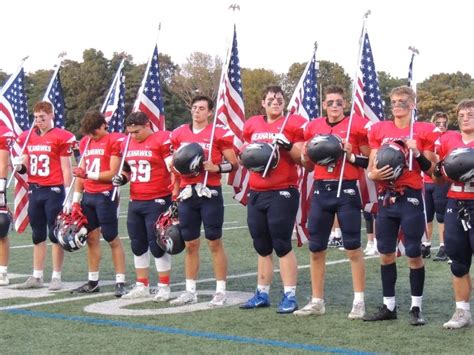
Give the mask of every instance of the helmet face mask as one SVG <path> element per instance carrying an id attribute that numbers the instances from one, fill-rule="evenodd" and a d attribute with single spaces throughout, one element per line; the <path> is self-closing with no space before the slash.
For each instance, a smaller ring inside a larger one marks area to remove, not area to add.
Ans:
<path id="1" fill-rule="evenodd" d="M 81 249 L 82 247 L 86 245 L 87 237 L 88 232 L 86 226 L 88 220 L 83 217 L 75 221 L 70 214 L 61 213 L 57 218 L 55 227 L 54 229 L 54 233 L 61 247 L 65 250 L 71 252 Z"/>
<path id="2" fill-rule="evenodd" d="M 321 134 L 317 134 L 308 142 L 307 147 L 307 153 L 309 158 L 314 164 L 324 166 L 336 165 L 339 160 L 344 154 L 342 139 L 336 135 Z"/>
<path id="3" fill-rule="evenodd" d="M 166 252 L 171 255 L 175 255 L 181 253 L 185 248 L 185 243 L 181 235 L 181 232 L 179 226 L 178 211 L 176 205 L 171 205 L 169 209 L 164 213 L 161 214 L 155 224 L 155 231 L 156 241 L 159 247 Z"/>
<path id="4" fill-rule="evenodd" d="M 272 157 L 270 165 L 270 168 L 273 169 L 277 166 L 280 158 L 279 149 L 273 149 L 273 146 L 271 144 L 262 142 L 256 142 L 250 144 L 246 146 L 244 150 L 241 154 L 240 159 L 243 165 L 249 170 L 253 172 L 260 173 L 264 172 L 267 164 L 270 159 Z"/>
<path id="5" fill-rule="evenodd" d="M 463 182 L 468 182 L 474 178 L 474 148 L 466 147 L 457 148 L 450 152 L 443 162 L 443 170 L 444 174 L 454 181 Z"/>
<path id="6" fill-rule="evenodd" d="M 181 175 L 188 176 L 197 176 L 201 171 L 203 167 L 204 159 L 204 151 L 202 147 L 197 143 L 194 142 L 189 144 L 183 145 L 173 154 L 173 161 L 174 167 Z"/>
<path id="7" fill-rule="evenodd" d="M 376 168 L 380 169 L 387 165 L 393 169 L 393 174 L 391 180 L 393 181 L 399 178 L 402 174 L 406 166 L 407 152 L 406 148 L 403 142 L 396 141 L 384 144 L 383 144 L 377 152 L 376 157 Z"/>

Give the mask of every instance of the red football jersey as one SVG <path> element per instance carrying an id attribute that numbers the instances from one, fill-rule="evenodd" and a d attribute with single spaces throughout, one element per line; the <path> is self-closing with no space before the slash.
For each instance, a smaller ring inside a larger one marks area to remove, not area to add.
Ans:
<path id="1" fill-rule="evenodd" d="M 461 133 L 454 131 L 449 131 L 444 134 L 441 137 L 436 143 L 437 149 L 440 159 L 444 159 L 451 151 L 457 148 L 466 147 L 474 148 L 474 140 L 468 143 L 464 143 Z M 464 200 L 470 199 L 474 199 L 474 181 L 471 180 L 464 183 L 460 182 L 451 182 L 450 189 L 447 196 L 450 198 Z"/>
<path id="2" fill-rule="evenodd" d="M 115 156 L 120 157 L 121 143 L 125 137 L 122 133 L 109 133 L 97 140 L 91 139 L 87 151 L 84 152 L 86 145 L 90 138 L 86 136 L 81 139 L 79 147 L 81 153 L 84 157 L 85 168 L 87 173 L 98 173 L 110 170 L 110 157 Z M 104 182 L 86 179 L 84 181 L 84 190 L 89 193 L 98 193 L 112 190 L 113 186 L 111 182 Z"/>
<path id="3" fill-rule="evenodd" d="M 137 142 L 132 138 L 129 144 L 128 151 L 126 155 L 126 161 L 129 165 L 131 169 L 130 184 L 130 198 L 133 200 L 150 200 L 170 195 L 171 176 L 166 166 L 164 159 L 170 156 L 170 132 L 166 131 L 159 131 L 150 135 L 143 142 Z M 124 139 L 121 146 L 122 154 L 126 143 L 126 139 Z"/>
<path id="4" fill-rule="evenodd" d="M 204 151 L 205 159 L 206 162 L 208 159 L 212 129 L 212 125 L 210 124 L 203 130 L 197 134 L 193 132 L 190 124 L 184 124 L 174 130 L 171 134 L 171 144 L 175 152 L 182 146 L 193 142 L 200 144 Z M 226 126 L 220 125 L 216 125 L 212 151 L 212 162 L 215 164 L 220 164 L 223 160 L 223 156 L 222 151 L 229 149 L 233 149 L 233 144 L 234 134 Z M 184 187 L 187 185 L 192 185 L 198 183 L 203 183 L 205 174 L 204 170 L 197 176 L 180 176 L 180 187 Z M 221 181 L 220 183 L 221 174 L 209 172 L 208 175 L 207 186 L 221 186 Z"/>
<path id="5" fill-rule="evenodd" d="M 383 144 L 397 140 L 405 140 L 409 138 L 410 130 L 409 126 L 402 129 L 396 127 L 393 121 L 382 121 L 372 125 L 369 130 L 369 143 L 371 149 L 379 149 Z M 433 123 L 423 122 L 415 122 L 413 129 L 413 137 L 417 142 L 417 147 L 421 152 L 426 151 L 434 152 L 434 142 L 438 139 L 440 132 Z M 420 166 L 414 157 L 413 159 L 412 172 L 407 168 L 404 169 L 400 177 L 394 183 L 394 188 L 405 187 L 410 187 L 416 189 L 421 189 L 423 184 Z M 380 187 L 385 188 L 389 186 L 389 183 L 384 181 L 376 181 Z M 408 157 L 407 164 L 408 166 Z"/>
<path id="6" fill-rule="evenodd" d="M 288 151 L 280 148 L 280 159 L 277 166 L 269 171 L 264 179 L 260 173 L 250 172 L 249 185 L 251 189 L 260 191 L 284 189 L 289 187 L 298 185 L 298 175 L 297 166 L 291 157 Z M 285 118 L 283 117 L 272 123 L 268 123 L 264 117 L 260 115 L 251 117 L 244 123 L 243 136 L 244 141 L 248 143 L 265 142 L 270 143 L 273 141 L 275 134 L 279 133 Z M 303 117 L 296 115 L 290 115 L 282 133 L 293 143 L 304 142 L 304 125 L 308 122 Z"/>
<path id="7" fill-rule="evenodd" d="M 311 139 L 317 134 L 327 134 L 336 135 L 343 139 L 347 138 L 347 133 L 349 117 L 346 117 L 335 125 L 329 125 L 326 117 L 320 117 L 309 122 L 306 126 L 304 132 L 304 138 L 306 142 Z M 354 114 L 351 126 L 349 141 L 352 145 L 352 150 L 354 154 L 359 154 L 361 146 L 369 146 L 368 141 L 367 134 L 370 121 Z M 342 164 L 342 159 L 340 159 L 335 166 L 327 166 L 315 165 L 314 176 L 315 180 L 339 180 Z M 359 167 L 346 161 L 344 172 L 343 180 L 357 180 L 359 177 Z"/>
<path id="8" fill-rule="evenodd" d="M 53 128 L 40 137 L 38 130 L 34 129 L 30 136 L 27 146 L 24 152 L 28 157 L 28 182 L 38 184 L 42 186 L 55 186 L 64 184 L 61 162 L 61 157 L 69 157 L 72 153 L 72 147 L 76 140 L 74 135 L 70 132 L 66 130 L 58 128 Z M 23 147 L 25 141 L 29 131 L 24 131 L 17 139 L 18 144 Z"/>
<path id="9" fill-rule="evenodd" d="M 10 151 L 10 149 L 12 145 L 15 140 L 15 136 L 12 131 L 9 130 L 8 127 L 4 126 L 5 125 L 0 125 L 0 150 L 5 150 Z"/>

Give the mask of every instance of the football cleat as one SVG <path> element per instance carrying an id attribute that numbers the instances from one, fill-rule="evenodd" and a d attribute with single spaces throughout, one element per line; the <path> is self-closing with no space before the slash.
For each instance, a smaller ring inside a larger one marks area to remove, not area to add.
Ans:
<path id="1" fill-rule="evenodd" d="M 126 294 L 121 297 L 124 299 L 133 299 L 146 297 L 150 296 L 149 287 L 144 285 L 143 283 L 136 283 Z"/>
<path id="2" fill-rule="evenodd" d="M 251 297 L 248 301 L 238 307 L 241 309 L 252 309 L 264 307 L 269 307 L 270 305 L 269 294 L 267 293 L 261 292 L 257 289 L 256 292 L 253 297 Z"/>
<path id="3" fill-rule="evenodd" d="M 4 286 L 9 285 L 9 280 L 6 272 L 4 273 L 0 273 L 0 286 Z"/>
<path id="4" fill-rule="evenodd" d="M 429 245 L 421 244 L 421 254 L 422 258 L 430 258 L 431 256 L 431 246 Z"/>
<path id="5" fill-rule="evenodd" d="M 209 307 L 218 307 L 223 306 L 226 304 L 227 300 L 226 294 L 221 292 L 216 292 L 218 293 L 215 293 L 212 299 L 209 303 Z"/>
<path id="6" fill-rule="evenodd" d="M 433 261 L 447 261 L 448 259 L 448 257 L 445 250 L 445 246 L 440 246 L 437 254 L 434 256 Z"/>
<path id="7" fill-rule="evenodd" d="M 119 298 L 127 294 L 127 291 L 125 287 L 125 283 L 121 282 L 119 282 L 115 284 L 114 296 L 118 298 Z"/>
<path id="8" fill-rule="evenodd" d="M 60 279 L 58 278 L 52 278 L 49 284 L 48 290 L 51 291 L 56 291 L 61 289 L 62 288 L 62 284 Z"/>
<path id="9" fill-rule="evenodd" d="M 381 306 L 380 306 L 374 314 L 370 315 L 365 315 L 363 318 L 364 321 L 375 321 L 392 320 L 397 319 L 397 313 L 396 308 L 392 311 L 389 310 L 385 304 Z"/>
<path id="10" fill-rule="evenodd" d="M 362 300 L 362 302 L 358 302 L 354 304 L 353 303 L 352 309 L 348 316 L 348 319 L 354 320 L 357 319 L 362 319 L 365 315 L 365 304 Z"/>
<path id="11" fill-rule="evenodd" d="M 415 306 L 414 308 L 413 306 L 409 312 L 410 318 L 410 324 L 414 326 L 426 325 L 424 324 L 426 323 L 425 319 L 424 319 L 420 308 Z"/>
<path id="12" fill-rule="evenodd" d="M 25 282 L 17 285 L 16 288 L 19 289 L 32 289 L 39 288 L 43 287 L 43 279 L 41 278 L 36 278 L 32 276 L 30 276 Z"/>
<path id="13" fill-rule="evenodd" d="M 100 287 L 98 281 L 89 281 L 75 289 L 71 290 L 71 293 L 76 294 L 76 293 L 80 294 L 89 293 L 95 293 L 100 292 Z"/>
<path id="14" fill-rule="evenodd" d="M 197 294 L 196 292 L 184 291 L 180 296 L 175 299 L 170 301 L 170 305 L 175 306 L 180 306 L 197 303 Z"/>
<path id="15" fill-rule="evenodd" d="M 289 292 L 285 293 L 284 293 L 277 309 L 277 313 L 281 314 L 285 314 L 292 313 L 298 309 L 297 301 L 295 295 Z"/>
<path id="16" fill-rule="evenodd" d="M 323 300 L 319 300 L 315 302 L 311 301 L 301 309 L 294 312 L 293 314 L 296 316 L 300 316 L 321 315 L 325 314 L 325 304 Z"/>
<path id="17" fill-rule="evenodd" d="M 154 301 L 157 302 L 165 302 L 169 300 L 170 298 L 171 290 L 169 286 L 161 286 L 159 287 L 158 288 L 156 294 L 154 297 Z"/>
<path id="18" fill-rule="evenodd" d="M 469 326 L 473 323 L 472 322 L 471 311 L 461 309 L 457 307 L 451 319 L 447 322 L 442 325 L 446 329 L 458 329 Z"/>

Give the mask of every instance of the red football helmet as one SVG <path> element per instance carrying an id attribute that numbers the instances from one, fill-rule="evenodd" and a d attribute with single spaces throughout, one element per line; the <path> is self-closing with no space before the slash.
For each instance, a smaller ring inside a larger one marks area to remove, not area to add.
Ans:
<path id="1" fill-rule="evenodd" d="M 155 234 L 157 243 L 159 247 L 169 254 L 173 255 L 181 253 L 185 248 L 185 243 L 181 235 L 181 232 L 179 227 L 178 210 L 177 204 L 173 203 L 166 212 L 161 214 L 155 224 Z"/>

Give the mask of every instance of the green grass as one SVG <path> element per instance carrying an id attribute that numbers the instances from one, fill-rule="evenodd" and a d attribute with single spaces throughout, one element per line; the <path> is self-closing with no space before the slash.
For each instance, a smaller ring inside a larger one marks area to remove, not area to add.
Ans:
<path id="1" fill-rule="evenodd" d="M 235 306 L 212 310 L 170 315 L 132 317 L 99 315 L 85 312 L 83 308 L 95 302 L 113 300 L 112 295 L 45 305 L 44 301 L 65 300 L 78 298 L 67 293 L 60 293 L 39 299 L 23 298 L 0 299 L 0 307 L 15 306 L 35 302 L 44 303 L 24 309 L 31 314 L 0 312 L 1 335 L 0 344 L 1 354 L 20 353 L 50 354 L 63 353 L 198 353 L 203 354 L 232 353 L 305 353 L 304 347 L 288 348 L 271 341 L 320 346 L 323 352 L 342 350 L 387 353 L 472 353 L 473 328 L 456 331 L 445 331 L 441 324 L 449 319 L 454 309 L 449 266 L 445 263 L 426 262 L 426 278 L 424 300 L 424 311 L 428 324 L 423 327 L 414 328 L 407 324 L 410 302 L 408 268 L 403 257 L 398 262 L 397 300 L 399 305 L 399 316 L 397 321 L 368 323 L 347 320 L 352 300 L 352 288 L 349 264 L 345 262 L 327 266 L 326 288 L 327 314 L 321 317 L 297 318 L 291 315 L 280 316 L 275 312 L 282 288 L 279 274 L 275 274 L 271 292 L 272 308 L 244 311 Z M 226 222 L 224 236 L 224 241 L 229 261 L 229 274 L 234 276 L 256 272 L 256 257 L 246 225 L 246 209 L 235 204 L 229 192 L 226 197 Z M 32 247 L 18 247 L 31 245 L 30 232 L 21 235 L 11 234 L 10 273 L 31 274 Z M 382 301 L 378 259 L 372 258 L 366 262 L 367 275 L 366 304 L 370 312 Z M 63 275 L 64 281 L 84 281 L 87 276 L 86 250 L 66 254 Z M 306 303 L 311 292 L 309 269 L 304 267 L 299 272 L 297 295 L 300 307 Z M 228 278 L 228 290 L 254 292 L 256 275 L 251 276 Z M 114 280 L 114 274 L 108 246 L 102 243 L 101 280 Z M 213 278 L 213 272 L 209 253 L 203 237 L 201 258 L 200 279 Z M 183 258 L 183 254 L 173 257 L 172 284 L 184 282 Z M 127 280 L 130 285 L 134 280 L 133 259 L 128 239 L 124 239 L 127 262 Z M 296 249 L 299 266 L 307 265 L 309 261 L 307 246 Z M 131 309 L 156 309 L 166 307 L 148 302 L 127 307 Z M 345 254 L 337 250 L 329 250 L 328 261 L 345 260 Z M 214 290 L 215 282 L 198 283 L 198 290 Z M 51 262 L 48 254 L 44 281 L 50 281 Z M 127 237 L 125 218 L 120 218 L 120 236 Z M 239 342 L 216 338 L 217 335 L 238 337 Z M 122 195 L 122 217 L 126 210 L 126 190 Z M 185 334 L 169 334 L 168 329 L 194 332 Z M 212 338 L 194 337 L 203 333 L 214 334 Z M 261 345 L 250 342 L 256 338 L 268 342 Z M 156 327 L 151 329 L 129 328 L 136 325 Z M 102 286 L 102 293 L 112 291 L 112 286 Z M 174 291 L 182 290 L 184 286 L 173 286 Z M 208 300 L 209 296 L 201 296 L 200 301 Z M 99 319 L 109 323 L 96 324 Z M 151 270 L 151 277 L 155 279 L 156 273 Z M 23 279 L 14 279 L 15 284 Z M 122 322 L 114 325 L 111 321 Z"/>

